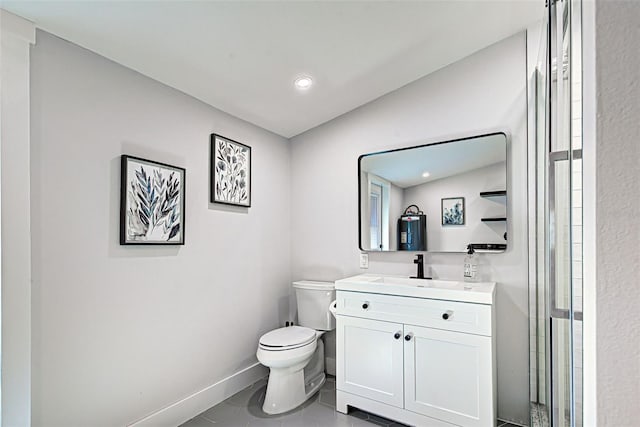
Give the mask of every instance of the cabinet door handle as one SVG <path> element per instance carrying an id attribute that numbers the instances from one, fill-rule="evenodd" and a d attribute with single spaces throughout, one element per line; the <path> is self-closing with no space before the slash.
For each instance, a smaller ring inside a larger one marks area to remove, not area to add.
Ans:
<path id="1" fill-rule="evenodd" d="M 442 318 L 445 320 L 447 320 L 451 317 L 453 316 L 453 311 L 449 310 L 446 311 L 446 312 L 442 314 Z"/>
<path id="2" fill-rule="evenodd" d="M 394 336 L 394 337 L 396 340 L 400 338 L 402 335 L 400 331 L 399 331 L 395 333 Z"/>
<path id="3" fill-rule="evenodd" d="M 410 333 L 405 336 L 405 341 L 410 341 L 412 339 L 413 335 L 413 333 Z"/>
<path id="4" fill-rule="evenodd" d="M 366 310 L 366 308 L 367 310 L 369 306 L 369 302 L 364 302 L 362 305 L 362 309 Z"/>

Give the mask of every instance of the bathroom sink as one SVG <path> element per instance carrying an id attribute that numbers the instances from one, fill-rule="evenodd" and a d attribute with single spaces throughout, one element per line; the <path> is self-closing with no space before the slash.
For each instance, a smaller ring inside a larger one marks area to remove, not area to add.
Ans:
<path id="1" fill-rule="evenodd" d="M 422 287 L 429 287 L 453 289 L 459 286 L 462 282 L 432 279 L 419 279 L 395 276 L 381 276 L 375 278 L 374 282 L 395 285 Z"/>
<path id="2" fill-rule="evenodd" d="M 492 304 L 495 287 L 495 282 L 480 282 L 470 283 L 459 281 L 423 279 L 415 279 L 404 276 L 378 275 L 372 274 L 363 274 L 335 281 L 336 290 L 341 290 L 413 297 L 469 302 L 484 304 Z"/>

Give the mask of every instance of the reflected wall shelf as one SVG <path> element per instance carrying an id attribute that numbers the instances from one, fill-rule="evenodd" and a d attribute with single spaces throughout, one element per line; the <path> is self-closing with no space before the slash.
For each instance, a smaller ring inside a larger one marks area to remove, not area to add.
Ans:
<path id="1" fill-rule="evenodd" d="M 505 217 L 497 217 L 493 218 L 481 218 L 481 221 L 484 222 L 498 222 L 505 221 L 508 219 Z"/>
<path id="2" fill-rule="evenodd" d="M 492 191 L 480 192 L 480 196 L 485 198 L 500 197 L 506 197 L 507 193 L 506 194 L 506 190 L 500 190 L 496 191 Z"/>
<path id="3" fill-rule="evenodd" d="M 500 202 L 502 198 L 506 199 L 507 194 L 506 190 L 497 190 L 491 191 L 480 192 L 480 197 L 491 199 L 495 199 L 492 201 Z M 497 223 L 504 222 L 506 228 L 506 223 L 507 219 L 505 215 L 505 217 L 489 217 L 481 218 L 481 221 L 487 223 Z M 506 242 L 507 239 L 507 233 L 505 232 L 503 237 Z"/>
<path id="4" fill-rule="evenodd" d="M 470 243 L 475 252 L 504 252 L 508 246 L 506 244 L 498 243 Z"/>

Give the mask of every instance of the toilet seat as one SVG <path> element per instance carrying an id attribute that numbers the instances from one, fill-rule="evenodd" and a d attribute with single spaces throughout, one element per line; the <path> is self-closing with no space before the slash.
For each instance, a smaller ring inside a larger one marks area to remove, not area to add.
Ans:
<path id="1" fill-rule="evenodd" d="M 271 351 L 285 351 L 303 347 L 312 343 L 317 339 L 317 334 L 316 330 L 309 328 L 297 326 L 293 326 L 276 329 L 265 334 L 259 339 L 259 347 L 264 350 Z"/>

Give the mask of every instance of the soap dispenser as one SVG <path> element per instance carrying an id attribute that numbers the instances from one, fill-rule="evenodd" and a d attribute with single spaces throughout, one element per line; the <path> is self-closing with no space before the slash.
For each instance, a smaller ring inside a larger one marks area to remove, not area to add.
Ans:
<path id="1" fill-rule="evenodd" d="M 464 259 L 464 282 L 476 282 L 478 279 L 478 256 L 475 252 L 472 245 L 470 243 L 467 247 L 467 254 Z"/>

